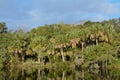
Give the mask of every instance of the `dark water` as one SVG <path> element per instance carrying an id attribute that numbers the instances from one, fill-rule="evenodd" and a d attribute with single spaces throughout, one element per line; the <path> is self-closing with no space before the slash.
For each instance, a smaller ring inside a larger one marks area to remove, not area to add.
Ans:
<path id="1" fill-rule="evenodd" d="M 25 69 L 21 68 L 5 69 L 0 71 L 0 80 L 120 80 L 120 70 L 118 69 L 107 69 L 95 70 L 97 69 L 88 70 L 78 69 L 80 70 L 76 69 L 64 69 L 60 68 L 56 69 L 49 69 L 45 68 L 43 69 L 29 68 L 29 67 Z"/>

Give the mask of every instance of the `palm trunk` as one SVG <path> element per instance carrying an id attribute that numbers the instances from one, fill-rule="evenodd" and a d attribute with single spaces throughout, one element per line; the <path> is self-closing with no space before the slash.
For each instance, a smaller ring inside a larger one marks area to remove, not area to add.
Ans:
<path id="1" fill-rule="evenodd" d="M 38 62 L 40 63 L 41 62 L 40 57 L 40 52 L 38 55 Z"/>
<path id="2" fill-rule="evenodd" d="M 12 64 L 13 60 L 12 55 L 10 55 L 10 66 Z"/>
<path id="3" fill-rule="evenodd" d="M 107 65 L 108 63 L 106 58 L 105 65 L 105 66 L 107 70 Z"/>
<path id="4" fill-rule="evenodd" d="M 42 80 L 41 77 L 41 73 L 39 68 L 38 70 L 38 74 L 37 77 L 38 75 L 37 80 Z"/>
<path id="5" fill-rule="evenodd" d="M 22 67 L 21 72 L 21 77 L 22 75 L 21 80 L 23 80 L 25 76 L 24 75 L 24 69 Z"/>
<path id="6" fill-rule="evenodd" d="M 53 63 L 55 63 L 56 58 L 54 54 L 53 58 L 54 56 L 54 60 Z"/>
<path id="7" fill-rule="evenodd" d="M 22 63 L 24 63 L 25 59 L 25 55 L 23 51 L 21 55 L 22 55 Z"/>
<path id="8" fill-rule="evenodd" d="M 63 70 L 62 79 L 62 80 L 66 80 L 65 77 L 65 72 Z"/>
<path id="9" fill-rule="evenodd" d="M 82 63 L 84 63 L 84 42 L 82 42 Z"/>
<path id="10" fill-rule="evenodd" d="M 24 55 L 22 55 L 22 63 L 24 63 Z"/>
<path id="11" fill-rule="evenodd" d="M 98 39 L 96 39 L 96 44 L 98 47 Z"/>
<path id="12" fill-rule="evenodd" d="M 83 70 L 82 68 L 82 80 L 86 80 L 84 79 L 85 77 L 84 68 Z"/>
<path id="13" fill-rule="evenodd" d="M 63 48 L 60 49 L 63 62 L 65 61 L 64 57 Z"/>

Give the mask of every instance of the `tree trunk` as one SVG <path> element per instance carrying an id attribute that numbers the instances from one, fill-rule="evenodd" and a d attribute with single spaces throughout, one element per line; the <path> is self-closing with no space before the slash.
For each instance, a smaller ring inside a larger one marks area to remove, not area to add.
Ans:
<path id="1" fill-rule="evenodd" d="M 41 73 L 39 68 L 38 70 L 38 72 L 37 77 L 38 75 L 37 80 L 42 80 L 41 77 Z"/>
<path id="2" fill-rule="evenodd" d="M 84 79 L 85 77 L 84 69 L 82 69 L 82 76 L 81 74 L 82 80 L 86 80 Z"/>
<path id="3" fill-rule="evenodd" d="M 107 59 L 106 58 L 105 65 L 105 66 L 107 70 L 107 66 L 108 64 Z"/>
<path id="4" fill-rule="evenodd" d="M 40 57 L 40 52 L 38 55 L 38 63 L 40 63 L 41 62 Z"/>
<path id="5" fill-rule="evenodd" d="M 24 63 L 24 55 L 22 55 L 22 63 Z"/>
<path id="6" fill-rule="evenodd" d="M 54 54 L 53 58 L 54 56 L 54 60 L 53 63 L 55 63 L 56 58 Z"/>
<path id="7" fill-rule="evenodd" d="M 63 62 L 65 61 L 64 57 L 63 48 L 60 49 Z"/>
<path id="8" fill-rule="evenodd" d="M 98 47 L 98 39 L 96 39 L 96 44 Z"/>
<path id="9" fill-rule="evenodd" d="M 10 57 L 10 66 L 13 62 L 13 59 L 11 54 Z"/>
<path id="10" fill-rule="evenodd" d="M 21 70 L 21 80 L 24 80 L 25 76 L 23 67 Z"/>
<path id="11" fill-rule="evenodd" d="M 62 80 L 66 80 L 65 77 L 65 72 L 63 70 L 62 79 Z"/>
<path id="12" fill-rule="evenodd" d="M 84 63 L 84 42 L 82 42 L 82 63 Z"/>

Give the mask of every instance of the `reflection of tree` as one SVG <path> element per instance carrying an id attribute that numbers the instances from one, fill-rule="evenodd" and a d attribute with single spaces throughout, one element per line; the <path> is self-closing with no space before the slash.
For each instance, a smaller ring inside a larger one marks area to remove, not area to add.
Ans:
<path id="1" fill-rule="evenodd" d="M 120 74 L 120 70 L 118 69 L 109 69 L 105 70 L 103 67 L 103 69 L 99 69 L 97 73 L 97 69 L 93 69 L 92 71 L 88 72 L 88 71 L 84 69 L 79 70 L 75 70 L 69 69 L 71 70 L 66 69 L 62 70 L 64 69 L 57 70 L 59 69 L 42 69 L 38 68 L 40 69 L 30 68 L 15 68 L 15 67 L 8 70 L 7 68 L 5 71 L 0 71 L 0 80 L 119 80 L 120 78 L 119 79 Z"/>
<path id="2" fill-rule="evenodd" d="M 81 73 L 82 71 L 82 80 L 86 80 L 83 78 L 85 78 L 84 69 L 82 69 Z"/>
<path id="3" fill-rule="evenodd" d="M 62 80 L 66 80 L 65 77 L 65 72 L 63 70 L 62 76 Z"/>
<path id="4" fill-rule="evenodd" d="M 83 69 L 79 70 L 75 70 L 75 80 L 85 80 L 85 70 Z"/>

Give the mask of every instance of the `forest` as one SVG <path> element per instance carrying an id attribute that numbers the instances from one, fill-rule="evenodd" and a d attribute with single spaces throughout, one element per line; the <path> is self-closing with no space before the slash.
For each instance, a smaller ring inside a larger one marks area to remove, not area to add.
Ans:
<path id="1" fill-rule="evenodd" d="M 36 28 L 34 28 L 29 31 L 25 32 L 25 31 L 21 29 L 14 31 L 9 30 L 5 22 L 0 22 L 0 68 L 6 67 L 17 66 L 35 66 L 35 65 L 47 67 L 58 67 L 56 66 L 68 67 L 66 66 L 80 68 L 80 67 L 89 68 L 95 68 L 112 67 L 119 68 L 120 66 L 120 18 L 115 18 L 117 19 L 112 19 L 100 22 L 96 22 L 88 21 L 82 24 L 66 24 L 62 22 L 57 24 L 49 24 L 51 25 L 46 24 L 43 26 L 39 26 Z"/>

